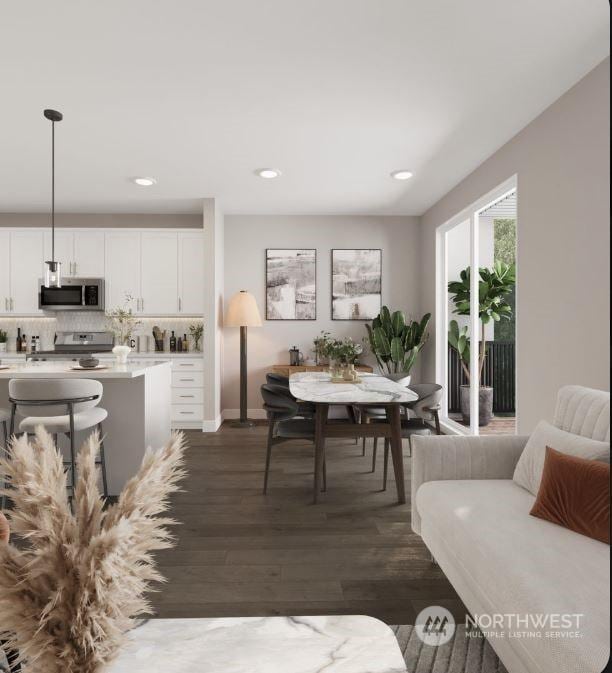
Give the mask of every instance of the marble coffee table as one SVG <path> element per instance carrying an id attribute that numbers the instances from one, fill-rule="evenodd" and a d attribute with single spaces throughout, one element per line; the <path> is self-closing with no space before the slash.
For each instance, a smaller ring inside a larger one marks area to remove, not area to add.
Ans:
<path id="1" fill-rule="evenodd" d="M 155 619 L 146 621 L 129 633 L 129 643 L 119 657 L 104 673 L 406 673 L 403 657 L 394 634 L 388 626 L 376 619 L 364 616 L 312 616 L 308 617 L 251 617 L 204 619 Z"/>

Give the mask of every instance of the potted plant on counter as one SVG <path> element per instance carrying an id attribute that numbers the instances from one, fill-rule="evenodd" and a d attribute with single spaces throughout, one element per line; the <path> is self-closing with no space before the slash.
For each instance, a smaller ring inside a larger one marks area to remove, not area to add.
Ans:
<path id="1" fill-rule="evenodd" d="M 128 356 L 131 351 L 130 343 L 135 327 L 140 324 L 129 306 L 133 298 L 126 293 L 124 306 L 115 308 L 109 311 L 106 315 L 109 321 L 111 331 L 113 332 L 115 339 L 115 344 L 112 350 L 116 357 L 118 364 L 126 364 Z"/>
<path id="2" fill-rule="evenodd" d="M 201 352 L 201 344 L 200 344 L 203 334 L 203 323 L 193 323 L 189 325 L 189 332 L 193 340 L 194 348 L 196 352 Z"/>
<path id="3" fill-rule="evenodd" d="M 514 290 L 516 279 L 516 269 L 514 264 L 510 265 L 500 261 L 496 261 L 493 268 L 479 268 L 479 312 L 480 332 L 478 373 L 479 371 L 479 426 L 486 426 L 493 417 L 493 388 L 482 384 L 482 374 L 487 353 L 486 338 L 486 325 L 494 321 L 509 320 L 512 316 L 512 308 L 506 299 Z M 468 383 L 460 386 L 460 405 L 464 424 L 470 424 L 470 339 L 467 325 L 460 327 L 456 320 L 452 320 L 449 325 L 448 342 L 456 350 Z M 470 316 L 470 266 L 460 272 L 460 280 L 448 283 L 448 290 L 455 307 L 453 311 L 456 315 Z"/>
<path id="4" fill-rule="evenodd" d="M 403 311 L 395 311 L 391 313 L 388 307 L 383 306 L 379 314 L 370 325 L 366 325 L 370 345 L 372 352 L 375 356 L 381 373 L 388 378 L 407 386 L 410 382 L 410 372 L 429 336 L 427 329 L 431 314 L 427 313 L 419 321 L 407 320 Z"/>
<path id="5" fill-rule="evenodd" d="M 6 331 L 0 330 L 0 352 L 6 352 L 7 348 L 7 343 L 8 335 Z"/>

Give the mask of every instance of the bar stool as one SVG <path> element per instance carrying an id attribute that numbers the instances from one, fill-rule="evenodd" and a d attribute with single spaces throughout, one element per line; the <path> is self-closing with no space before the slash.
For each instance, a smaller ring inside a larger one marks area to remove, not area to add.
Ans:
<path id="1" fill-rule="evenodd" d="M 76 483 L 75 447 L 74 442 L 75 432 L 97 427 L 100 434 L 100 457 L 96 462 L 101 468 L 102 483 L 104 496 L 108 494 L 102 423 L 109 415 L 106 410 L 98 406 L 103 394 L 103 386 L 99 381 L 87 379 L 11 379 L 9 383 L 9 400 L 11 404 L 10 435 L 14 432 L 15 414 L 26 416 L 19 424 L 19 431 L 28 434 L 34 433 L 37 426 L 43 425 L 48 432 L 54 436 L 57 446 L 57 434 L 67 435 L 70 441 L 70 460 L 64 463 L 71 471 L 70 482 L 73 494 Z"/>
<path id="2" fill-rule="evenodd" d="M 7 409 L 0 408 L 0 423 L 3 429 L 3 437 L 4 441 L 3 446 L 6 447 L 8 442 L 8 428 L 7 424 L 10 419 L 10 413 Z"/>

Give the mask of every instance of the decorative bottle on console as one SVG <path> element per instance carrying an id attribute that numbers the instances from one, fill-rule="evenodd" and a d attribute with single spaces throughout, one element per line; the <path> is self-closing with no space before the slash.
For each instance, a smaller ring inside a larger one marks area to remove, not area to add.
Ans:
<path id="1" fill-rule="evenodd" d="M 177 348 L 177 342 L 174 331 L 172 331 L 171 334 L 169 342 L 169 348 L 170 352 L 176 352 Z"/>
<path id="2" fill-rule="evenodd" d="M 19 326 L 17 330 L 16 345 L 16 352 L 21 352 L 22 340 L 21 329 Z"/>

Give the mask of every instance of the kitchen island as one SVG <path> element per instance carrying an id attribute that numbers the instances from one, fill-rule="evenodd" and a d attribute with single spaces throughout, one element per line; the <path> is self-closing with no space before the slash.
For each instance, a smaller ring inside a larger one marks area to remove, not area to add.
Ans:
<path id="1" fill-rule="evenodd" d="M 98 380 L 103 384 L 104 390 L 100 406 L 108 411 L 108 417 L 104 423 L 106 465 L 109 491 L 109 495 L 118 495 L 126 482 L 137 470 L 147 447 L 159 448 L 169 440 L 171 432 L 171 363 L 167 361 L 148 360 L 120 365 L 111 362 L 103 369 L 91 370 L 73 369 L 75 363 L 70 361 L 48 361 L 11 364 L 5 369 L 0 369 L 0 408 L 10 409 L 8 398 L 8 384 L 10 379 L 86 378 Z M 77 433 L 75 445 L 79 447 L 87 434 Z M 65 437 L 59 442 L 65 454 L 68 445 Z M 19 428 L 16 420 L 15 429 Z"/>

